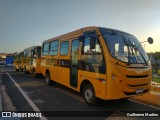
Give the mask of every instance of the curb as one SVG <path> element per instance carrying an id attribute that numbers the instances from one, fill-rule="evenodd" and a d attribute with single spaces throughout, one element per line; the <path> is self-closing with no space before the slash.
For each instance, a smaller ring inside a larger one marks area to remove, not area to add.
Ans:
<path id="1" fill-rule="evenodd" d="M 157 83 L 152 81 L 151 86 L 151 91 L 158 92 L 160 93 L 160 83 Z"/>
<path id="2" fill-rule="evenodd" d="M 151 90 L 149 91 L 159 92 L 160 94 L 160 86 L 151 86 Z"/>

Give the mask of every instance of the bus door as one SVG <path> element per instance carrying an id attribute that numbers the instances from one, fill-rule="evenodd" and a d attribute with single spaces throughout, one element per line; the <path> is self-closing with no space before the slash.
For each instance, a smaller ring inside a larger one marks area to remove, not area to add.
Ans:
<path id="1" fill-rule="evenodd" d="M 59 67 L 57 68 L 58 70 L 58 82 L 64 85 L 69 86 L 70 76 L 70 62 L 69 47 L 69 41 L 67 40 L 63 41 L 61 41 L 60 44 L 60 50 L 59 61 L 58 65 L 59 63 Z M 55 75 L 57 75 L 56 73 Z"/>
<path id="2" fill-rule="evenodd" d="M 71 46 L 72 44 L 71 49 L 71 59 L 70 74 L 70 85 L 74 87 L 77 87 L 78 83 L 78 63 L 79 49 L 79 40 L 77 39 L 75 40 L 73 40 Z"/>

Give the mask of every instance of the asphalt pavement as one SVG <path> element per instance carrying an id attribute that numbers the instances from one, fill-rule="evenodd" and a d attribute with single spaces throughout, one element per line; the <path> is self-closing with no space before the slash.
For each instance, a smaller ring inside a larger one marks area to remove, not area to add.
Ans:
<path id="1" fill-rule="evenodd" d="M 76 93 L 73 92 L 62 86 L 61 90 L 61 86 L 57 85 L 51 86 L 47 86 L 44 81 L 44 78 L 40 78 L 36 79 L 32 76 L 23 74 L 23 72 L 15 72 L 13 68 L 0 67 L 0 80 L 3 73 L 2 68 L 4 71 L 8 71 L 9 75 L 14 79 L 15 79 L 17 84 L 23 89 L 27 95 L 35 104 L 42 111 L 68 111 L 69 115 L 73 115 L 77 113 L 72 111 L 92 111 L 92 114 L 97 112 L 98 111 L 102 111 L 100 112 L 107 111 L 116 111 L 111 117 L 115 115 L 116 114 L 120 114 L 121 116 L 121 112 L 126 111 L 133 111 L 137 110 L 144 111 L 149 110 L 154 111 L 155 109 L 148 106 L 144 105 L 134 102 L 128 100 L 127 102 L 116 102 L 110 101 L 102 103 L 102 105 L 95 107 L 91 107 L 85 104 L 83 100 L 80 95 L 77 97 Z M 17 106 L 18 110 L 21 111 L 34 111 L 32 107 L 30 106 L 26 100 L 21 94 L 20 92 L 6 73 L 3 76 L 3 84 L 6 86 L 7 92 L 14 102 L 14 105 Z M 0 101 L 0 105 L 1 111 L 3 111 L 1 98 Z M 99 118 L 95 118 L 93 119 L 97 119 Z M 125 120 L 124 117 L 122 118 Z M 102 118 L 105 119 L 105 117 Z"/>
<path id="2" fill-rule="evenodd" d="M 3 76 L 4 71 L 14 71 L 14 68 L 12 67 L 7 67 L 4 65 L 0 65 L 0 111 L 3 111 L 2 99 L 1 90 L 2 78 L 2 74 Z"/>

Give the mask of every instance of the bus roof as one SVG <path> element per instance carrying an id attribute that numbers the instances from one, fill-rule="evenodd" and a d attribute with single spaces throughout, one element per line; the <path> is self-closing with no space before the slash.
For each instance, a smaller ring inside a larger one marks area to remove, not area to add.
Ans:
<path id="1" fill-rule="evenodd" d="M 82 34 L 84 31 L 96 29 L 99 27 L 92 26 L 90 27 L 80 28 L 80 29 L 67 33 L 53 38 L 48 39 L 43 41 L 43 43 L 53 41 L 51 40 L 55 40 L 61 38 L 67 37 L 78 34 Z"/>
<path id="2" fill-rule="evenodd" d="M 81 34 L 86 31 L 99 29 L 100 28 L 111 30 L 113 30 L 125 33 L 127 33 L 123 31 L 110 28 L 103 27 L 91 26 L 90 27 L 86 27 L 82 28 L 79 29 L 65 34 L 52 38 L 48 39 L 43 41 L 43 43 L 49 42 L 53 40 L 56 40 L 60 38 L 65 38 L 73 35 L 80 34 Z M 129 34 L 128 32 L 127 34 Z"/>

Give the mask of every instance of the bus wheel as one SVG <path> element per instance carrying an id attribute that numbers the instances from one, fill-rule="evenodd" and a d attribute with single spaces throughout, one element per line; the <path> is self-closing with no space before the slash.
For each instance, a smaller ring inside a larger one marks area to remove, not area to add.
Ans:
<path id="1" fill-rule="evenodd" d="M 83 95 L 84 99 L 87 104 L 92 106 L 96 104 L 97 102 L 97 98 L 96 98 L 94 89 L 92 85 L 90 84 L 86 84 L 83 90 Z"/>
<path id="2" fill-rule="evenodd" d="M 46 81 L 47 85 L 51 85 L 50 74 L 48 71 L 46 74 Z"/>

